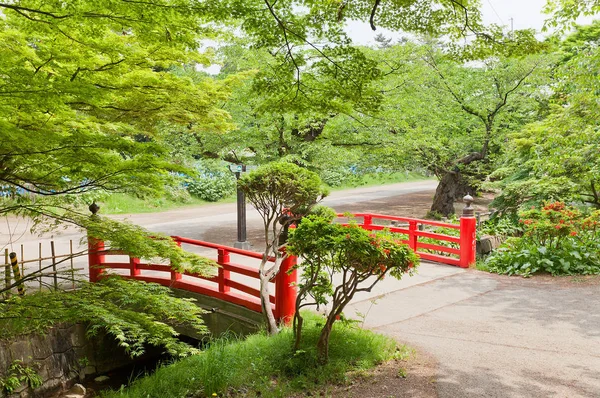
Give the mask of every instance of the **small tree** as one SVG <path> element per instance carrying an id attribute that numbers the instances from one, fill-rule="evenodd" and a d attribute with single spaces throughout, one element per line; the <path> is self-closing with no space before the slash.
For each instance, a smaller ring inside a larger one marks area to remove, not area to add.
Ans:
<path id="1" fill-rule="evenodd" d="M 388 274 L 399 280 L 403 274 L 412 270 L 419 260 L 415 253 L 406 245 L 399 242 L 394 235 L 387 232 L 369 232 L 356 225 L 345 226 L 331 223 L 331 217 L 315 215 L 305 217 L 297 228 L 291 233 L 288 250 L 291 254 L 302 256 L 304 260 L 302 264 L 303 275 L 297 300 L 294 327 L 297 349 L 301 338 L 302 319 L 299 310 L 304 306 L 330 303 L 330 308 L 317 344 L 317 349 L 320 360 L 324 363 L 328 361 L 329 338 L 334 323 L 357 292 L 368 292 Z M 334 275 L 342 280 L 336 285 L 334 281 Z M 309 296 L 315 300 L 311 303 L 304 302 Z"/>
<path id="2" fill-rule="evenodd" d="M 239 181 L 240 188 L 262 217 L 264 226 L 265 248 L 262 261 L 259 268 L 261 303 L 269 334 L 276 334 L 278 330 L 269 299 L 269 281 L 278 274 L 282 261 L 288 256 L 284 250 L 285 242 L 280 238 L 290 225 L 309 212 L 314 205 L 327 195 L 317 174 L 290 163 L 277 162 L 265 165 L 243 177 Z M 275 258 L 275 262 L 271 267 L 267 268 L 269 258 Z"/>

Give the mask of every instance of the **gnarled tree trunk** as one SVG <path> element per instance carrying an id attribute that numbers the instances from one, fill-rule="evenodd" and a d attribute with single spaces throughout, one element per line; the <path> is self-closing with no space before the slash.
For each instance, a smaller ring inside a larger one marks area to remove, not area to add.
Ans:
<path id="1" fill-rule="evenodd" d="M 446 217 L 447 217 L 455 213 L 454 202 L 457 190 L 459 188 L 461 177 L 460 172 L 450 171 L 444 174 L 440 180 L 436 190 L 431 208 L 431 212 L 436 212 Z"/>

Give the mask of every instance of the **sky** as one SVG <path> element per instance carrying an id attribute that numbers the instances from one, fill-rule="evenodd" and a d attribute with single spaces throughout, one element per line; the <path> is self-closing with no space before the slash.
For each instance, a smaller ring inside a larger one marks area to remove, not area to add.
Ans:
<path id="1" fill-rule="evenodd" d="M 484 24 L 492 24 L 505 25 L 509 30 L 511 25 L 511 17 L 513 26 L 515 30 L 532 28 L 541 33 L 545 18 L 549 17 L 541 12 L 547 0 L 481 0 L 483 20 Z M 401 34 L 378 28 L 374 33 L 370 28 L 367 23 L 356 22 L 352 22 L 348 24 L 347 32 L 355 43 L 364 44 L 373 44 L 375 35 L 382 33 L 387 37 L 391 37 L 395 39 L 400 38 Z M 581 24 L 590 23 L 593 18 L 581 18 L 576 21 Z"/>

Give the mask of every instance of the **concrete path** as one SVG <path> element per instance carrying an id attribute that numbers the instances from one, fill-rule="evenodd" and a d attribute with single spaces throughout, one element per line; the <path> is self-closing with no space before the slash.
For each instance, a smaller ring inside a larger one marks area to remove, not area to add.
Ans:
<path id="1" fill-rule="evenodd" d="M 439 362 L 439 374 L 436 381 L 439 397 L 600 397 L 600 285 L 580 284 L 557 279 L 548 280 L 512 278 L 497 276 L 472 270 L 463 270 L 448 266 L 426 263 L 421 266 L 419 275 L 395 283 L 388 281 L 384 293 L 355 301 L 345 313 L 350 316 L 364 317 L 365 326 L 422 349 L 435 357 Z"/>

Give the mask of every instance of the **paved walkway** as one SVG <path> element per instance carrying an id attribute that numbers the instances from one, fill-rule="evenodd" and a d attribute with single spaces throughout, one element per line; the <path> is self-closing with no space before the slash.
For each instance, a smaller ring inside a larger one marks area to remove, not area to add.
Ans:
<path id="1" fill-rule="evenodd" d="M 600 397 L 600 285 L 561 280 L 509 278 L 471 270 L 464 270 L 448 266 L 425 263 L 421 266 L 419 275 L 399 281 L 388 281 L 369 297 L 363 297 L 352 303 L 346 313 L 350 316 L 358 314 L 366 315 L 364 325 L 426 351 L 439 361 L 439 374 L 436 381 L 439 397 Z"/>

